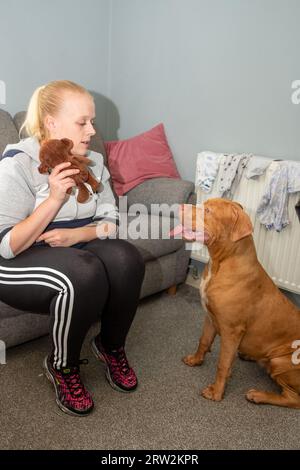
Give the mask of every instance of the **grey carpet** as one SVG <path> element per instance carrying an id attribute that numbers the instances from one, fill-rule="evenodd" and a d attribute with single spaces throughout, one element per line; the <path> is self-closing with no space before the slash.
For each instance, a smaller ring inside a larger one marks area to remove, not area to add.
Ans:
<path id="1" fill-rule="evenodd" d="M 139 388 L 132 394 L 123 394 L 111 389 L 104 376 L 103 366 L 96 361 L 89 348 L 89 340 L 96 328 L 90 331 L 81 355 L 89 359 L 89 365 L 82 367 L 82 374 L 87 387 L 93 393 L 96 407 L 92 414 L 84 418 L 71 417 L 61 412 L 56 405 L 52 386 L 42 374 L 41 365 L 49 345 L 47 337 L 10 349 L 7 354 L 7 364 L 0 366 L 1 381 L 0 448 L 5 449 L 185 449 L 299 449 L 300 435 L 300 411 L 250 403 L 244 398 L 245 392 L 252 387 L 276 391 L 276 387 L 261 368 L 254 363 L 236 360 L 232 377 L 227 387 L 224 400 L 218 404 L 200 397 L 199 391 L 214 379 L 219 342 L 215 344 L 212 352 L 201 367 L 189 368 L 180 361 L 182 356 L 195 350 L 203 320 L 197 290 L 183 284 L 175 297 L 162 292 L 141 301 L 127 343 L 128 356 L 139 377 Z"/>

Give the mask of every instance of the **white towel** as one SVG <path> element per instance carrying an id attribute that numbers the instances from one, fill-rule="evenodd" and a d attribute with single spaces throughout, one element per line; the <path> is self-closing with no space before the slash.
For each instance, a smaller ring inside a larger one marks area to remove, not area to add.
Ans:
<path id="1" fill-rule="evenodd" d="M 196 170 L 195 185 L 197 187 L 199 186 L 204 192 L 209 193 L 211 190 L 219 169 L 219 163 L 220 155 L 213 152 L 207 151 L 202 151 L 204 152 L 198 153 L 197 160 Z"/>
<path id="2" fill-rule="evenodd" d="M 245 177 L 248 179 L 258 176 L 262 175 L 268 167 L 271 164 L 272 160 L 265 157 L 257 156 L 252 156 L 248 162 L 245 171 Z"/>

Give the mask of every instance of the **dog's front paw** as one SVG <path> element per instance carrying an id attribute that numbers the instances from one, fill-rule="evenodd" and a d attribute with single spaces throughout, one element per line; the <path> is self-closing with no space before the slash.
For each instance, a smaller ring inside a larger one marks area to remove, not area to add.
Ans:
<path id="1" fill-rule="evenodd" d="M 198 357 L 196 354 L 190 354 L 192 355 L 188 355 L 182 358 L 182 361 L 187 365 L 192 367 L 194 366 L 198 366 L 202 364 L 203 363 L 203 359 Z"/>
<path id="2" fill-rule="evenodd" d="M 204 398 L 209 399 L 215 401 L 221 401 L 223 397 L 223 392 L 216 390 L 215 384 L 211 384 L 203 390 L 202 390 L 201 394 Z"/>

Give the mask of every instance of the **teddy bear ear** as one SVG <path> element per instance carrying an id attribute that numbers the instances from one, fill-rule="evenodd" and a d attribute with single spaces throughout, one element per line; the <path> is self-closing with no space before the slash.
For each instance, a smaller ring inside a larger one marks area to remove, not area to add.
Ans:
<path id="1" fill-rule="evenodd" d="M 67 147 L 69 151 L 72 149 L 73 145 L 73 141 L 67 138 L 63 138 L 62 140 L 61 138 L 61 142 Z"/>

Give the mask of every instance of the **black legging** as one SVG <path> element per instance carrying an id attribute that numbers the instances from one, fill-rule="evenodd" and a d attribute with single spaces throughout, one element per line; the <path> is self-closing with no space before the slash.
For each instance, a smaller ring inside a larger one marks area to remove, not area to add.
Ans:
<path id="1" fill-rule="evenodd" d="M 50 313 L 50 329 L 53 350 L 54 366 L 58 368 L 77 365 L 83 341 L 91 325 L 101 318 L 101 338 L 104 348 L 115 349 L 124 346 L 127 334 L 134 318 L 139 299 L 140 290 L 144 275 L 144 262 L 138 250 L 127 241 L 119 239 L 96 239 L 87 243 L 83 249 L 68 247 L 33 246 L 9 260 L 0 257 L 0 298 L 4 303 L 22 310 L 38 313 Z"/>

